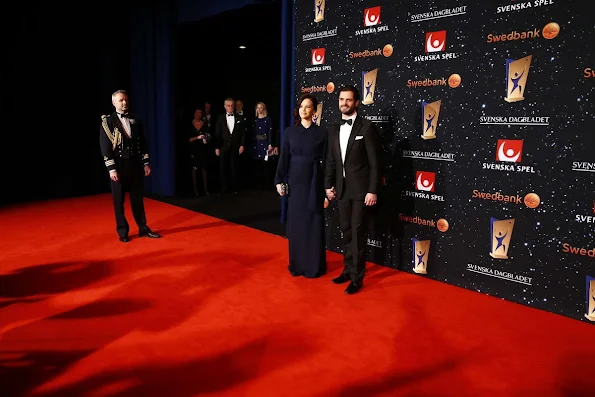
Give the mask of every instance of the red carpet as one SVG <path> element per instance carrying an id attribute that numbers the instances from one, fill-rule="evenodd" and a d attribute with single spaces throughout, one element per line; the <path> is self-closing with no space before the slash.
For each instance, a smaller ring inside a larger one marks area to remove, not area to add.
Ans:
<path id="1" fill-rule="evenodd" d="M 593 392 L 595 345 L 595 326 L 405 273 L 369 264 L 364 290 L 352 297 L 329 280 L 338 274 L 342 257 L 329 252 L 330 274 L 318 280 L 292 278 L 287 271 L 287 241 L 282 238 L 147 199 L 146 203 L 149 225 L 164 236 L 161 240 L 133 239 L 127 245 L 117 241 L 109 195 L 6 208 L 0 212 L 0 396 L 152 396 L 167 397 L 204 396 L 588 396 Z"/>

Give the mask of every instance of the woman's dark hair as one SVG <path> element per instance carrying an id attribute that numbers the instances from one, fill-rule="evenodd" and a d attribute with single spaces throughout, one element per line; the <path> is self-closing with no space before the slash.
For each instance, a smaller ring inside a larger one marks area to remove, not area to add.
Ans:
<path id="1" fill-rule="evenodd" d="M 318 101 L 316 97 L 314 95 L 310 94 L 303 94 L 299 99 L 296 107 L 294 110 L 294 121 L 295 125 L 296 125 L 300 124 L 301 120 L 299 113 L 299 109 L 303 101 L 307 99 L 311 100 L 311 101 L 313 105 L 314 111 L 316 111 L 318 105 Z"/>

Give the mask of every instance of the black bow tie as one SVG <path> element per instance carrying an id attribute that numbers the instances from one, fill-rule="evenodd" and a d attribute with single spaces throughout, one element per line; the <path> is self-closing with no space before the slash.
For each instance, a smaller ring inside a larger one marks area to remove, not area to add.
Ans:
<path id="1" fill-rule="evenodd" d="M 231 114 L 227 114 L 227 117 L 232 117 L 235 115 Z"/>
<path id="2" fill-rule="evenodd" d="M 341 121 L 341 125 L 346 123 L 347 124 L 351 126 L 353 122 L 353 119 L 342 119 Z"/>
<path id="3" fill-rule="evenodd" d="M 129 118 L 129 114 L 128 113 L 122 114 L 124 113 L 118 113 L 120 117 L 125 118 L 123 117 Z"/>

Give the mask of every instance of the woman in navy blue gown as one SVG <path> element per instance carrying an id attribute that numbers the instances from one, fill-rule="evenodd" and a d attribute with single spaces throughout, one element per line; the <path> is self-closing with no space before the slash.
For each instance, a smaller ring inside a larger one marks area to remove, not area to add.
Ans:
<path id="1" fill-rule="evenodd" d="M 318 277 L 326 273 L 325 229 L 324 220 L 324 164 L 327 142 L 327 131 L 313 122 L 313 118 L 318 104 L 317 100 L 313 95 L 307 94 L 302 96 L 298 102 L 299 122 L 285 130 L 275 180 L 278 193 L 283 196 L 287 194 L 286 232 L 289 243 L 289 271 L 294 276 L 302 276 L 310 278 Z M 283 189 L 283 184 L 287 184 L 287 193 Z"/>

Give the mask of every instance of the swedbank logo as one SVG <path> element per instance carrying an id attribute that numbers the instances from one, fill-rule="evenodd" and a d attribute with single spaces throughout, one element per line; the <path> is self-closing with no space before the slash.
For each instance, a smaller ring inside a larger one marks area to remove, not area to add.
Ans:
<path id="1" fill-rule="evenodd" d="M 514 41 L 530 39 L 537 39 L 542 38 L 549 40 L 556 38 L 560 32 L 560 26 L 554 22 L 550 22 L 541 29 L 535 27 L 533 30 L 521 31 L 514 30 L 507 33 L 491 33 L 487 35 L 487 43 L 496 43 L 510 41 Z"/>
<path id="2" fill-rule="evenodd" d="M 402 213 L 399 213 L 398 218 L 399 221 L 409 223 L 435 228 L 444 233 L 451 227 L 449 223 L 445 218 L 441 218 L 436 221 L 432 219 L 425 219 L 418 216 L 414 216 L 406 215 Z"/>
<path id="3" fill-rule="evenodd" d="M 300 91 L 304 94 L 307 93 L 311 94 L 312 93 L 326 92 L 330 94 L 334 92 L 335 86 L 333 82 L 330 82 L 326 85 L 314 86 L 316 85 L 305 87 L 301 87 Z"/>
<path id="4" fill-rule="evenodd" d="M 475 199 L 490 200 L 490 201 L 510 203 L 517 204 L 523 204 L 527 207 L 533 209 L 537 208 L 541 203 L 541 199 L 537 194 L 532 192 L 527 194 L 523 197 L 522 195 L 513 193 L 514 194 L 504 194 L 499 191 L 493 192 L 484 192 L 477 189 L 474 189 L 472 193 L 472 198 Z"/>
<path id="5" fill-rule="evenodd" d="M 326 90 L 326 86 L 311 86 L 307 87 L 301 87 L 301 92 L 304 93 L 308 93 L 325 92 Z"/>
<path id="6" fill-rule="evenodd" d="M 595 258 L 595 247 L 588 248 L 582 247 L 576 247 L 571 244 L 565 242 L 565 243 L 562 244 L 562 252 L 577 255 L 590 257 Z"/>
<path id="7" fill-rule="evenodd" d="M 452 88 L 456 88 L 460 86 L 461 82 L 461 76 L 458 74 L 451 74 L 448 78 L 444 77 L 437 77 L 433 78 L 431 77 L 418 80 L 413 80 L 411 79 L 407 80 L 406 87 L 409 88 L 434 87 L 443 86 L 449 86 Z"/>
<path id="8" fill-rule="evenodd" d="M 353 51 L 349 52 L 348 57 L 350 59 L 364 58 L 380 56 L 389 57 L 392 55 L 394 50 L 392 44 L 387 44 L 382 48 L 378 47 L 377 49 L 368 49 L 361 51 Z"/>

